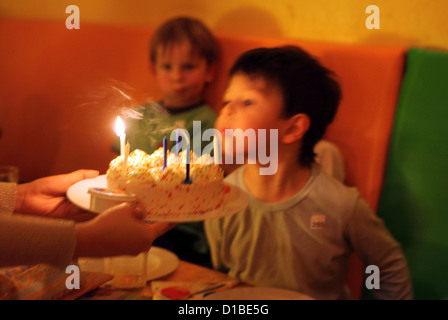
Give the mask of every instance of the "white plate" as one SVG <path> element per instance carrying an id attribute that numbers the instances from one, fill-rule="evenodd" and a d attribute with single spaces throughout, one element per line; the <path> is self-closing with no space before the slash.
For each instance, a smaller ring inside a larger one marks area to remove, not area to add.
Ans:
<path id="1" fill-rule="evenodd" d="M 306 295 L 296 291 L 289 290 L 276 288 L 264 287 L 249 287 L 247 288 L 236 288 L 213 293 L 214 294 L 207 295 L 203 300 L 315 300 L 307 295 Z"/>
<path id="2" fill-rule="evenodd" d="M 147 267 L 147 281 L 157 279 L 169 274 L 177 269 L 179 265 L 179 258 L 173 253 L 165 249 L 154 246 L 152 246 L 148 254 Z M 78 261 L 81 271 L 97 272 L 106 273 L 110 273 L 109 266 L 107 262 L 107 258 L 79 258 Z"/>
<path id="3" fill-rule="evenodd" d="M 179 258 L 173 253 L 165 249 L 153 246 L 150 250 L 148 254 L 147 271 L 147 281 L 153 280 L 164 276 L 169 274 L 177 269 L 179 265 Z"/>
<path id="4" fill-rule="evenodd" d="M 227 185 L 231 188 L 227 195 L 221 208 L 203 213 L 178 216 L 167 216 L 169 217 L 162 216 L 148 217 L 144 220 L 151 221 L 182 222 L 204 221 L 204 220 L 222 217 L 234 214 L 248 206 L 250 199 L 247 193 L 243 191 L 239 188 L 231 185 Z M 107 188 L 107 179 L 105 174 L 92 179 L 87 179 L 77 182 L 68 189 L 67 194 L 68 199 L 73 203 L 82 208 L 90 211 L 90 195 L 87 190 L 91 187 L 102 188 Z"/>
<path id="5" fill-rule="evenodd" d="M 91 187 L 100 188 L 107 188 L 107 180 L 106 175 L 101 175 L 95 178 L 82 180 L 76 183 L 69 187 L 67 191 L 67 197 L 70 201 L 83 209 L 90 211 L 90 195 L 87 190 Z"/>

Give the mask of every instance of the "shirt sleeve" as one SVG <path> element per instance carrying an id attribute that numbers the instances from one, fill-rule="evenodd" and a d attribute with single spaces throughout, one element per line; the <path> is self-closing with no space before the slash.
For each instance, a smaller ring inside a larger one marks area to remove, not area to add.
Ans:
<path id="1" fill-rule="evenodd" d="M 3 214 L 5 213 L 10 214 L 13 212 L 15 204 L 16 192 L 17 185 L 14 183 L 8 183 L 0 182 L 0 213 Z"/>
<path id="2" fill-rule="evenodd" d="M 376 216 L 363 199 L 359 198 L 352 216 L 347 225 L 347 236 L 352 247 L 366 266 L 373 265 L 378 267 L 380 275 L 380 289 L 372 289 L 376 298 L 385 300 L 412 299 L 413 293 L 408 266 L 400 245 L 389 232 L 380 218 Z"/>
<path id="3" fill-rule="evenodd" d="M 220 223 L 219 219 L 214 219 L 210 220 L 206 220 L 204 223 L 204 228 L 209 246 L 210 250 L 211 258 L 214 269 L 224 271 L 224 266 L 223 266 L 220 258 L 221 244 L 221 230 Z"/>
<path id="4" fill-rule="evenodd" d="M 321 140 L 315 145 L 314 151 L 316 154 L 316 163 L 320 166 L 322 171 L 335 178 L 345 184 L 345 174 L 344 161 L 342 156 L 339 150 L 336 145 L 325 140 Z"/>
<path id="5" fill-rule="evenodd" d="M 76 236 L 75 225 L 73 221 L 68 221 L 24 216 L 19 214 L 9 215 L 0 214 L 0 266 L 29 265 L 43 263 L 51 264 L 56 266 L 65 267 L 69 265 L 74 253 L 76 242 Z"/>

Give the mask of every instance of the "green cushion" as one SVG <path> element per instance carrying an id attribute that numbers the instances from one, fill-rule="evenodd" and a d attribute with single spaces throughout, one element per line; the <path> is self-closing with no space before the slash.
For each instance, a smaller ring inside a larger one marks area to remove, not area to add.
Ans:
<path id="1" fill-rule="evenodd" d="M 408 51 L 406 71 L 400 94 L 387 163 L 385 181 L 380 200 L 378 214 L 396 239 L 401 243 L 409 265 L 416 299 L 448 299 L 448 52 L 413 48 Z"/>

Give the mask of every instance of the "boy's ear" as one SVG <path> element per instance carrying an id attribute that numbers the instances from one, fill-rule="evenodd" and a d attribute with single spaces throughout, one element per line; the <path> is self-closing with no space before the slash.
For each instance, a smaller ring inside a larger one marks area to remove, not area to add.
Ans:
<path id="1" fill-rule="evenodd" d="M 292 117 L 288 119 L 288 123 L 282 138 L 282 142 L 286 144 L 292 143 L 296 141 L 301 140 L 310 127 L 310 119 L 308 115 L 301 113 L 302 114 L 297 114 Z"/>

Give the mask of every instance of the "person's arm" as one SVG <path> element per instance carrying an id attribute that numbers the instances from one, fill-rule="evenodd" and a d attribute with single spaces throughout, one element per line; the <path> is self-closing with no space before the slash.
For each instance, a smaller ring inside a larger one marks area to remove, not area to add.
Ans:
<path id="1" fill-rule="evenodd" d="M 142 252 L 150 250 L 152 243 L 155 239 L 175 226 L 177 224 L 160 222 L 154 223 L 145 223 L 136 217 L 136 212 L 130 204 L 123 204 L 109 209 L 99 215 L 95 219 L 85 222 L 76 224 L 77 241 L 74 253 L 74 257 L 93 257 L 104 256 L 127 255 L 136 255 Z"/>
<path id="2" fill-rule="evenodd" d="M 148 250 L 155 238 L 176 225 L 171 223 L 146 223 L 134 215 L 138 213 L 131 205 L 125 204 L 114 207 L 98 215 L 92 220 L 75 225 L 73 221 L 69 221 L 58 219 L 47 219 L 42 217 L 61 218 L 71 218 L 78 215 L 82 210 L 69 202 L 65 196 L 67 189 L 76 182 L 88 178 L 92 178 L 98 175 L 98 171 L 86 170 L 79 170 L 68 174 L 52 176 L 36 180 L 22 185 L 2 184 L 3 190 L 1 201 L 2 209 L 10 213 L 13 203 L 15 215 L 0 214 L 0 265 L 5 266 L 25 264 L 47 263 L 62 266 L 67 266 L 72 258 L 82 256 L 99 257 L 136 254 Z M 25 215 L 33 215 L 41 217 L 31 217 Z M 90 218 L 94 215 L 89 213 Z"/>
<path id="3" fill-rule="evenodd" d="M 207 239 L 209 245 L 211 258 L 214 269 L 224 272 L 228 271 L 223 264 L 220 256 L 222 248 L 221 246 L 222 240 L 222 233 L 221 231 L 222 227 L 219 219 L 212 219 L 204 221 L 204 228 Z"/>
<path id="4" fill-rule="evenodd" d="M 347 226 L 346 235 L 355 251 L 366 266 L 373 265 L 379 267 L 380 277 L 380 289 L 372 289 L 375 296 L 379 299 L 413 299 L 413 294 L 412 285 L 406 260 L 400 245 L 392 236 L 385 226 L 382 220 L 374 214 L 365 201 L 359 198 L 355 207 L 354 213 Z"/>
<path id="5" fill-rule="evenodd" d="M 16 190 L 17 184 L 13 183 L 0 182 L 0 213 L 3 214 L 10 214 L 13 212 L 15 203 L 16 194 Z"/>
<path id="6" fill-rule="evenodd" d="M 74 222 L 51 219 L 46 219 L 21 215 L 8 215 L 0 214 L 0 266 L 29 265 L 44 263 L 65 267 L 69 264 L 72 258 L 76 240 L 76 236 Z"/>
<path id="7" fill-rule="evenodd" d="M 156 238 L 176 225 L 172 223 L 146 223 L 135 217 L 133 208 L 128 204 L 124 204 L 112 208 L 102 213 L 92 220 L 76 224 L 72 221 L 18 215 L 0 215 L 0 266 L 29 265 L 45 263 L 66 268 L 74 258 L 83 257 L 105 257 L 119 255 L 134 255 L 149 250 L 155 238 Z"/>

